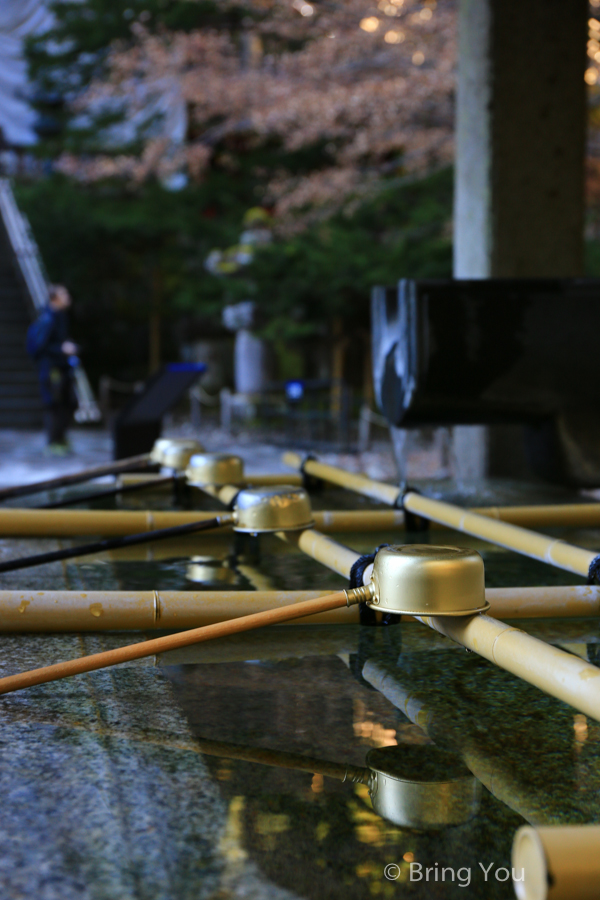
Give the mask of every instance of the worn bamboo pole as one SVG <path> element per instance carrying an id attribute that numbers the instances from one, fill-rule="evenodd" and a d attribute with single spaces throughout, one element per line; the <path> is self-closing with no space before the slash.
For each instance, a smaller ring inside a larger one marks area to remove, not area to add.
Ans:
<path id="1" fill-rule="evenodd" d="M 600 503 L 574 503 L 572 504 L 559 504 L 494 507 L 477 507 L 468 511 L 484 516 L 524 527 L 600 527 Z M 401 498 L 402 490 L 395 486 L 369 478 L 365 475 L 352 473 L 340 468 L 312 460 L 303 461 L 302 457 L 295 453 L 285 453 L 282 458 L 283 462 L 293 468 L 303 468 L 306 473 L 370 498 L 394 506 Z M 434 527 L 450 527 L 444 523 L 432 522 Z"/>
<path id="2" fill-rule="evenodd" d="M 487 615 L 479 614 L 471 617 L 423 617 L 419 619 L 430 627 L 543 691 L 569 704 L 600 722 L 600 669 L 572 654 L 563 651 Z"/>
<path id="3" fill-rule="evenodd" d="M 251 591 L 54 591 L 0 590 L 0 633 L 67 632 L 195 628 L 317 598 L 328 594 L 326 590 L 285 591 L 268 589 Z M 491 603 L 490 614 L 501 619 L 556 617 L 597 617 L 600 613 L 600 586 L 572 586 L 543 588 L 495 588 L 486 590 L 486 599 Z M 301 624 L 351 624 L 359 621 L 357 607 L 349 610 L 334 610 L 303 619 Z M 403 621 L 414 621 L 413 617 L 403 616 Z"/>
<path id="4" fill-rule="evenodd" d="M 317 591 L 100 591 L 81 592 L 72 591 L 0 591 L 0 632 L 63 632 L 195 628 L 299 603 L 325 596 L 330 592 L 325 590 Z M 326 624 L 358 621 L 357 609 L 348 610 L 331 610 L 302 620 L 304 624 Z"/>
<path id="5" fill-rule="evenodd" d="M 49 490 L 81 483 L 97 478 L 126 471 L 132 469 L 143 467 L 151 464 L 150 453 L 140 455 L 98 466 L 88 468 L 79 472 L 60 476 L 33 483 L 0 489 L 0 501 L 13 498 L 25 496 Z"/>
<path id="6" fill-rule="evenodd" d="M 351 473 L 339 468 L 313 460 L 304 461 L 299 454 L 289 452 L 282 455 L 282 462 L 291 468 L 298 469 L 303 466 L 304 471 L 309 475 L 319 478 L 383 503 L 393 506 L 401 493 L 398 487 L 374 480 L 364 475 Z"/>
<path id="7" fill-rule="evenodd" d="M 408 492 L 404 497 L 403 503 L 406 510 L 454 529 L 580 575 L 587 577 L 590 565 L 597 554 L 556 539 L 529 530 L 522 527 L 491 519 L 451 504 L 425 497 L 414 492 Z"/>
<path id="8" fill-rule="evenodd" d="M 518 829 L 513 840 L 512 863 L 513 886 L 518 900 L 596 900 L 600 895 L 600 826 L 594 824 L 537 827 L 523 826 Z"/>
<path id="9" fill-rule="evenodd" d="M 27 509 L 0 509 L 0 536 L 63 537 L 89 535 L 115 536 L 183 524 L 200 519 L 213 517 L 216 513 L 208 511 L 97 510 Z M 313 511 L 315 526 L 319 531 L 327 533 L 352 533 L 400 530 L 404 528 L 404 513 L 400 510 L 357 510 Z M 547 507 L 551 512 L 550 516 L 537 516 L 537 511 L 545 511 L 546 507 L 495 507 L 470 510 L 483 516 L 503 521 L 529 525 L 550 526 L 560 524 L 560 512 L 564 507 Z M 591 516 L 584 515 L 579 522 L 575 514 L 580 507 L 585 515 L 588 505 L 582 504 L 567 508 L 574 511 L 566 524 L 582 527 L 594 526 L 595 522 Z M 600 504 L 593 511 L 596 516 L 600 511 Z M 528 514 L 530 509 L 535 514 L 529 519 Z M 436 522 L 432 522 L 433 527 L 443 527 Z"/>
<path id="10" fill-rule="evenodd" d="M 0 679 L 0 695 L 25 688 L 100 669 L 160 653 L 251 630 L 359 603 L 365 594 L 364 588 L 351 591 L 342 591 L 301 603 L 243 617 L 229 621 L 185 631 L 135 644 L 9 676 Z"/>

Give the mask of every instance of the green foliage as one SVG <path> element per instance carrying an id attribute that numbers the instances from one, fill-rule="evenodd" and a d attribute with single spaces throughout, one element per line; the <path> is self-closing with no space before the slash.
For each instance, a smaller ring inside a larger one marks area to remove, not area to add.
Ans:
<path id="1" fill-rule="evenodd" d="M 335 316 L 344 319 L 346 331 L 369 327 L 369 294 L 374 284 L 393 284 L 403 277 L 451 277 L 451 243 L 448 232 L 452 200 L 452 172 L 447 170 L 418 181 L 402 185 L 392 184 L 363 204 L 351 216 L 340 214 L 292 239 L 260 249 L 248 272 L 253 281 L 254 296 L 269 318 L 264 332 L 272 337 L 291 339 L 322 332 L 324 323 Z"/>
<path id="2" fill-rule="evenodd" d="M 587 240 L 585 247 L 585 273 L 587 277 L 600 277 L 600 241 L 596 240 Z"/>
<path id="3" fill-rule="evenodd" d="M 83 342 L 86 364 L 94 377 L 105 371 L 123 379 L 144 376 L 148 359 L 147 319 L 157 303 L 165 323 L 163 334 L 166 356 L 177 357 L 170 322 L 190 311 L 218 319 L 223 295 L 223 283 L 207 274 L 202 264 L 213 243 L 230 243 L 237 238 L 239 213 L 213 217 L 210 195 L 223 189 L 223 180 L 216 178 L 210 186 L 192 187 L 176 194 L 152 182 L 132 193 L 119 183 L 83 186 L 62 177 L 53 177 L 16 186 L 17 202 L 29 218 L 51 280 L 67 284 L 74 297 L 73 320 L 77 338 Z"/>
<path id="4" fill-rule="evenodd" d="M 318 335 L 326 335 L 333 319 L 342 319 L 345 334 L 362 333 L 369 327 L 369 296 L 373 284 L 392 284 L 402 277 L 448 277 L 451 273 L 451 246 L 448 226 L 451 216 L 452 175 L 448 170 L 417 181 L 391 181 L 349 215 L 341 213 L 297 235 L 256 249 L 253 262 L 229 276 L 212 275 L 203 265 L 210 251 L 239 245 L 245 213 L 261 201 L 266 176 L 281 169 L 298 177 L 331 165 L 331 145 L 324 140 L 290 153 L 276 140 L 260 143 L 241 133 L 218 144 L 203 182 L 173 193 L 153 181 L 134 187 L 118 181 L 82 185 L 59 175 L 16 185 L 18 202 L 28 216 L 52 281 L 65 282 L 74 296 L 75 337 L 82 343 L 87 367 L 93 377 L 105 372 L 126 379 L 143 376 L 147 370 L 149 316 L 157 311 L 163 319 L 163 357 L 178 355 L 173 326 L 184 321 L 188 330 L 179 328 L 179 341 L 219 326 L 223 305 L 253 298 L 264 312 L 264 332 L 272 341 L 282 375 L 300 375 L 308 347 Z M 119 119 L 119 109 L 99 114 L 85 128 L 73 128 L 73 113 L 68 102 L 94 79 L 103 76 L 111 43 L 132 41 L 135 21 L 151 31 L 171 31 L 210 27 L 236 35 L 248 10 L 224 0 L 86 0 L 54 4 L 56 24 L 50 32 L 30 40 L 27 53 L 42 123 L 39 154 L 50 159 L 67 150 L 76 153 L 92 149 L 103 126 Z"/>
<path id="5" fill-rule="evenodd" d="M 172 326 L 181 317 L 218 326 L 223 305 L 253 298 L 265 312 L 264 333 L 275 341 L 284 360 L 287 346 L 326 332 L 332 317 L 342 317 L 346 333 L 369 328 L 369 293 L 374 284 L 392 284 L 402 277 L 449 277 L 451 273 L 451 243 L 446 230 L 451 213 L 452 173 L 448 170 L 416 182 L 390 186 L 348 216 L 339 215 L 297 236 L 258 249 L 253 263 L 231 278 L 207 273 L 203 263 L 212 247 L 226 247 L 238 242 L 244 212 L 252 205 L 252 181 L 215 170 L 203 184 L 173 193 L 152 182 L 130 192 L 122 183 L 81 185 L 59 176 L 16 186 L 18 203 L 29 218 L 51 280 L 68 284 L 75 301 L 73 316 L 77 338 L 83 342 L 86 364 L 94 377 L 105 371 L 123 379 L 145 375 L 147 360 L 147 321 L 157 302 L 164 321 L 165 356 L 177 357 Z"/>

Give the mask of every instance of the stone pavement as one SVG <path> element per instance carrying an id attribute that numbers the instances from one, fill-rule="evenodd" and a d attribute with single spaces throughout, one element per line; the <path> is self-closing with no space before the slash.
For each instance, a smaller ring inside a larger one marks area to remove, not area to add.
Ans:
<path id="1" fill-rule="evenodd" d="M 210 773 L 165 673 L 149 658 L 0 697 L 0 790 L 3 800 L 0 812 L 0 897 L 5 900 L 218 900 L 296 900 L 295 896 L 271 883 L 246 855 L 230 826 L 231 812 L 219 786 Z M 59 634 L 0 634 L 0 677 L 157 636 L 139 633 Z M 71 589 L 74 566 L 55 563 L 0 575 L 0 589 Z M 56 540 L 1 539 L 0 559 L 57 547 Z M 109 570 L 104 577 L 105 587 L 112 587 Z"/>
<path id="2" fill-rule="evenodd" d="M 0 790 L 4 799 L 0 813 L 0 899 L 5 900 L 147 900 L 297 900 L 294 895 L 270 882 L 247 856 L 232 825 L 229 805 L 208 769 L 168 679 L 152 658 L 0 697 Z M 73 455 L 63 460 L 44 456 L 44 436 L 39 432 L 0 431 L 0 484 L 9 485 L 47 478 L 111 460 L 111 442 L 106 431 L 75 428 L 72 433 Z M 0 677 L 144 639 L 144 634 L 0 634 Z M 72 589 L 75 566 L 57 563 L 0 575 L 1 590 Z M 1 539 L 0 558 L 10 558 L 59 547 L 56 539 Z M 251 470 L 275 467 L 279 453 L 260 446 L 244 454 Z M 114 587 L 109 564 L 102 580 L 105 588 Z M 211 443 L 211 449 L 222 449 L 218 436 Z"/>

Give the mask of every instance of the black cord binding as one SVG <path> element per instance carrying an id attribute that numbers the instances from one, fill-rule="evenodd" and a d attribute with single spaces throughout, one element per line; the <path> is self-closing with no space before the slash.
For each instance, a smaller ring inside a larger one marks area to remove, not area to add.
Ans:
<path id="1" fill-rule="evenodd" d="M 237 500 L 242 489 L 239 489 L 226 506 L 227 510 L 234 511 Z"/>
<path id="2" fill-rule="evenodd" d="M 300 472 L 302 476 L 302 486 L 306 491 L 311 492 L 321 491 L 324 487 L 325 483 L 321 478 L 308 474 L 305 470 L 306 463 L 310 461 L 319 461 L 315 454 L 308 453 L 304 458 L 300 467 Z"/>
<path id="3" fill-rule="evenodd" d="M 597 555 L 591 562 L 589 567 L 588 574 L 587 584 L 592 585 L 596 585 L 600 584 L 600 555 Z"/>
<path id="4" fill-rule="evenodd" d="M 430 526 L 430 520 L 413 513 L 404 507 L 404 499 L 408 493 L 412 493 L 421 494 L 419 490 L 404 483 L 395 502 L 394 507 L 400 509 L 404 512 L 405 520 L 405 527 L 407 532 L 419 532 L 428 531 Z"/>
<path id="5" fill-rule="evenodd" d="M 382 544 L 375 549 L 372 553 L 364 555 L 358 558 L 351 568 L 350 573 L 349 587 L 351 589 L 363 586 L 363 580 L 365 569 L 374 562 L 376 554 L 382 549 L 391 545 L 388 544 Z M 365 603 L 361 602 L 359 606 L 360 625 L 367 625 L 371 626 L 380 624 L 386 626 L 398 623 L 401 619 L 400 615 L 389 613 L 384 613 L 380 623 L 377 622 L 375 611 Z"/>

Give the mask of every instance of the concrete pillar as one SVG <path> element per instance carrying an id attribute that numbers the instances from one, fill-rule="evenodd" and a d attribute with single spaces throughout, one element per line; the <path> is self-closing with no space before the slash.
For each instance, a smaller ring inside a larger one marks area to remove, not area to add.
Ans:
<path id="1" fill-rule="evenodd" d="M 586 23 L 589 9 L 586 0 L 459 0 L 459 55 L 456 128 L 456 163 L 454 223 L 454 277 L 461 278 L 518 277 L 569 277 L 583 274 L 583 240 L 584 194 Z M 490 471 L 485 458 L 494 441 L 493 429 L 478 427 L 457 429 L 454 454 L 458 471 L 476 478 Z"/>
<path id="2" fill-rule="evenodd" d="M 569 277 L 583 274 L 583 196 L 585 136 L 585 86 L 587 1 L 581 0 L 459 0 L 459 56 L 456 134 L 457 148 L 454 227 L 454 276 L 460 278 L 519 277 Z"/>

